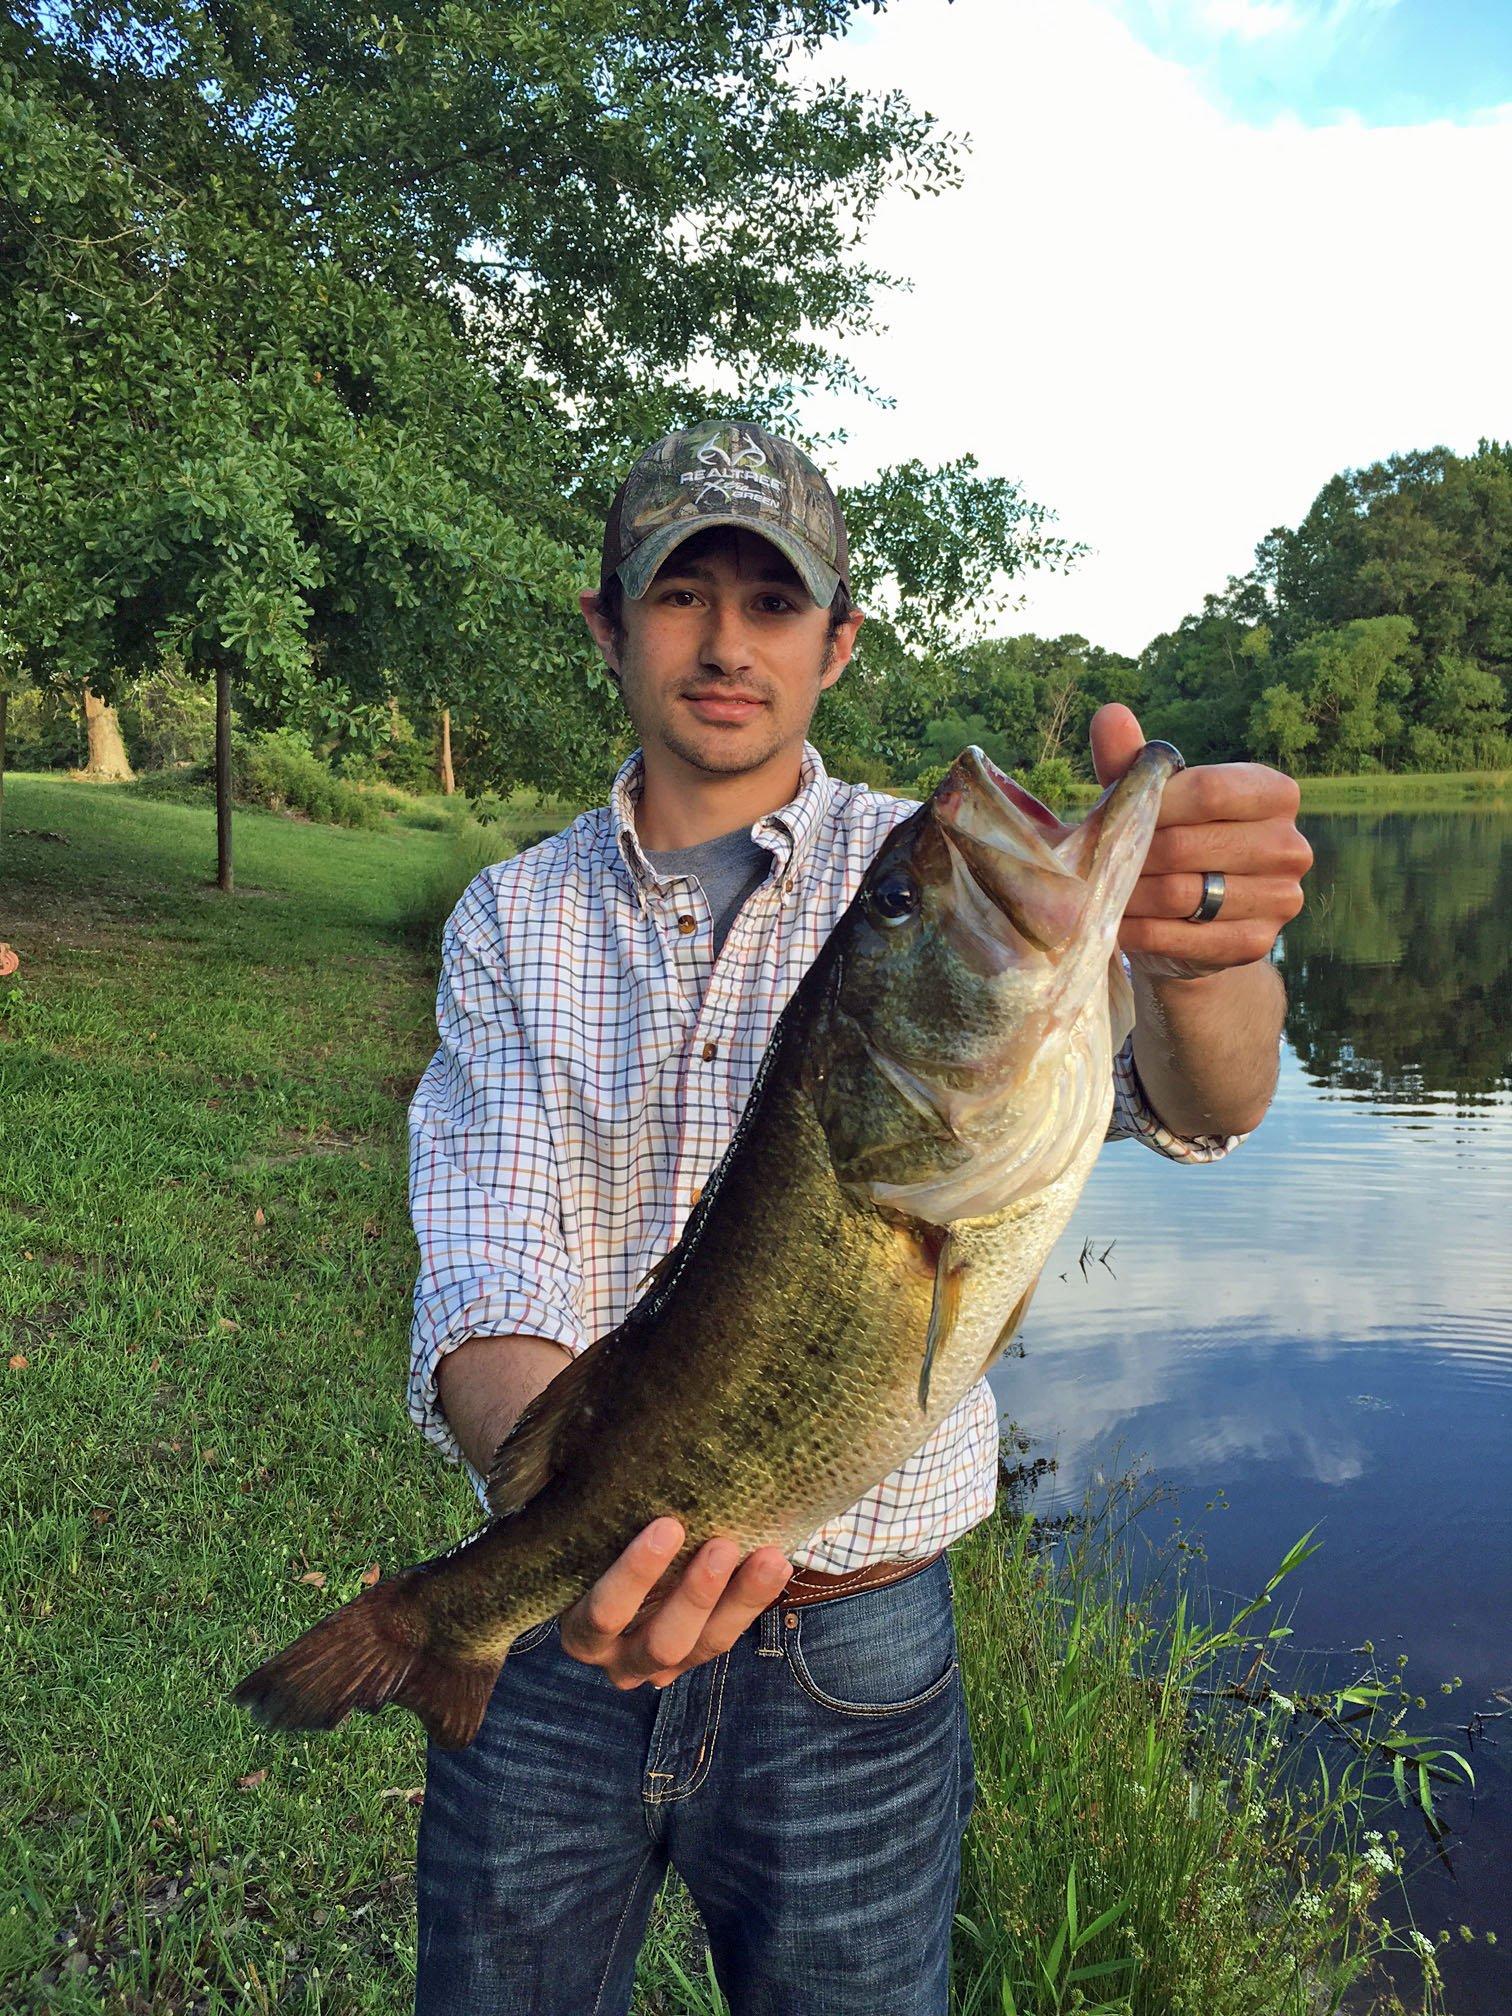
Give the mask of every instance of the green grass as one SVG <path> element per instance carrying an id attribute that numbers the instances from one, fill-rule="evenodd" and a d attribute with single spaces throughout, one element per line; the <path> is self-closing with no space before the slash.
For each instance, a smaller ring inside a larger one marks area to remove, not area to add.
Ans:
<path id="1" fill-rule="evenodd" d="M 1462 806 L 1505 804 L 1512 796 L 1512 770 L 1472 772 L 1396 774 L 1374 773 L 1329 777 L 1304 777 L 1300 779 L 1302 809 L 1308 811 L 1438 810 Z"/>
<path id="2" fill-rule="evenodd" d="M 1505 804 L 1512 799 L 1512 771 L 1494 771 L 1443 773 L 1366 773 L 1336 776 L 1301 776 L 1299 780 L 1302 812 L 1430 810 Z M 1090 783 L 1078 784 L 1065 803 L 1079 813 L 1096 800 L 1097 787 Z"/>
<path id="3" fill-rule="evenodd" d="M 0 1743 L 0 2007 L 58 2012 L 279 2011 L 342 2016 L 407 2008 L 413 1964 L 412 1863 L 423 1744 L 412 1718 L 387 1715 L 309 1742 L 269 1739 L 227 1704 L 229 1686 L 254 1663 L 358 1587 L 365 1569 L 414 1560 L 473 1522 L 471 1492 L 427 1453 L 402 1412 L 412 1247 L 404 1209 L 404 1105 L 432 1045 L 432 971 L 413 928 L 476 863 L 467 835 L 396 825 L 368 833 L 239 814 L 236 899 L 213 891 L 213 823 L 205 809 L 50 779 L 8 779 L 0 854 L 0 930 L 23 964 L 0 988 L 0 1391 L 6 1459 L 0 1491 L 0 1659 L 8 1678 Z M 1279 1779 L 1272 1710 L 1214 1723 L 1197 1695 L 1218 1657 L 1193 1626 L 1162 1638 L 1110 1552 L 1032 1553 L 1006 1518 L 975 1533 L 954 1556 L 983 1797 L 968 1842 L 956 1999 L 960 2016 L 1087 2006 L 1142 2016 L 1304 2016 L 1316 1986 L 1369 1954 L 1368 1881 L 1346 1839 L 1363 1812 L 1353 1797 L 1310 1820 Z M 660 1900 L 639 1976 L 638 2016 L 685 2016 L 716 2008 L 687 1894 L 672 1885 Z"/>
<path id="4" fill-rule="evenodd" d="M 1512 800 L 1512 770 L 1472 772 L 1391 774 L 1379 773 L 1299 778 L 1302 813 L 1352 811 L 1439 810 L 1481 806 L 1503 806 Z M 1066 792 L 1055 795 L 1051 802 L 1067 817 L 1080 817 L 1100 794 L 1095 783 L 1079 780 Z M 913 786 L 896 786 L 896 795 L 917 796 Z"/>

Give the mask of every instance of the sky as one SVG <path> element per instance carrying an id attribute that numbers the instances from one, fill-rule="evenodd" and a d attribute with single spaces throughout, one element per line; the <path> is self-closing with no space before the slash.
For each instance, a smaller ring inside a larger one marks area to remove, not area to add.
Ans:
<path id="1" fill-rule="evenodd" d="M 1256 542 L 1277 524 L 1296 524 L 1330 475 L 1405 450 L 1512 436 L 1512 262 L 1506 255 L 1512 175 L 1512 0 L 953 0 L 896 0 L 826 57 L 822 67 L 861 88 L 898 89 L 971 143 L 961 189 L 932 199 L 889 198 L 871 227 L 867 254 L 913 287 L 885 299 L 886 334 L 847 342 L 847 354 L 894 403 L 888 410 L 829 395 L 809 409 L 815 425 L 849 433 L 826 464 L 843 481 L 915 455 L 931 465 L 967 452 L 1056 513 L 1056 530 L 1094 549 L 1069 575 L 1029 574 L 1023 605 L 993 627 L 1082 636 L 1133 653 L 1251 565 Z"/>

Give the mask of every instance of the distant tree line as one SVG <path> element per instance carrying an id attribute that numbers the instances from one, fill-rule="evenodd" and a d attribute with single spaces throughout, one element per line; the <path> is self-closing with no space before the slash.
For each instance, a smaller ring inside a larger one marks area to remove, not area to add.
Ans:
<path id="1" fill-rule="evenodd" d="M 1174 741 L 1193 762 L 1258 758 L 1303 774 L 1503 768 L 1512 764 L 1507 728 L 1512 670 L 1512 445 L 1485 440 L 1471 456 L 1440 448 L 1405 455 L 1330 479 L 1299 526 L 1274 530 L 1258 546 L 1255 567 L 1133 658 L 1104 650 L 1078 636 L 993 638 L 938 657 L 920 678 L 894 686 L 879 706 L 879 751 L 899 777 L 924 783 L 965 741 L 978 741 L 1000 764 L 1037 777 L 1048 789 L 1088 774 L 1086 724 L 1098 705 L 1114 699 L 1136 708 L 1147 733 Z"/>

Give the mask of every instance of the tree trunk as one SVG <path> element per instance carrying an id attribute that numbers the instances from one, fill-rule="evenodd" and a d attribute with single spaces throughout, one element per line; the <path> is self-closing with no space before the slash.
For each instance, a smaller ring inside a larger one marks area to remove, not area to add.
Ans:
<path id="1" fill-rule="evenodd" d="M 0 687 L 0 831 L 3 831 L 4 791 L 7 745 L 8 691 Z"/>
<path id="2" fill-rule="evenodd" d="M 443 708 L 440 715 L 439 748 L 437 770 L 440 789 L 443 795 L 450 796 L 455 794 L 455 780 L 452 757 L 451 736 L 451 720 L 449 708 Z"/>
<path id="3" fill-rule="evenodd" d="M 135 775 L 128 758 L 115 708 L 105 703 L 86 687 L 83 693 L 83 707 L 88 745 L 87 765 L 79 775 L 93 781 L 132 781 Z"/>
<path id="4" fill-rule="evenodd" d="M 218 887 L 227 894 L 234 891 L 233 849 L 231 812 L 232 802 L 231 769 L 231 688 L 229 663 L 223 654 L 217 654 L 215 662 L 216 705 L 215 762 L 218 872 Z"/>

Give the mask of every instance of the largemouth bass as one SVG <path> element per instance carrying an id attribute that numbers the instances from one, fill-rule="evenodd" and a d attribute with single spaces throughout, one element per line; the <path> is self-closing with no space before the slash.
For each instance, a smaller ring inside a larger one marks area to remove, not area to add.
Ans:
<path id="1" fill-rule="evenodd" d="M 676 1515 L 687 1535 L 669 1578 L 714 1534 L 791 1553 L 911 1456 L 1005 1349 L 1106 1135 L 1114 1055 L 1132 1023 L 1132 997 L 1116 946 L 1117 928 L 1155 827 L 1163 785 L 1182 760 L 1169 745 L 1151 742 L 1079 825 L 1066 826 L 973 748 L 959 758 L 928 802 L 895 829 L 778 1021 L 732 1141 L 677 1243 L 623 1322 L 565 1367 L 523 1413 L 496 1455 L 487 1490 L 494 1519 L 464 1543 L 369 1589 L 243 1680 L 234 1698 L 275 1727 L 320 1729 L 396 1701 L 414 1710 L 441 1746 L 460 1747 L 475 1735 L 509 1646 L 526 1629 L 567 1609 L 657 1515 Z"/>

